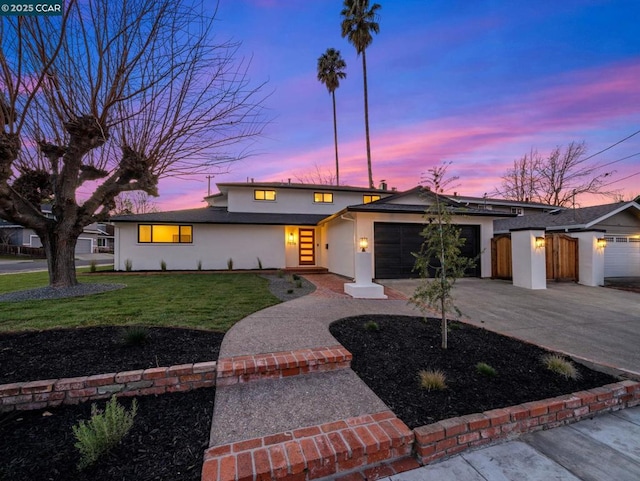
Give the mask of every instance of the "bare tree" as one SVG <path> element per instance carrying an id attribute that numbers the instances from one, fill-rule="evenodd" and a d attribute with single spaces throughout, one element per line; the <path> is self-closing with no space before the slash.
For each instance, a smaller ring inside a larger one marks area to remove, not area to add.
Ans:
<path id="1" fill-rule="evenodd" d="M 5 17 L 0 29 L 0 216 L 34 230 L 42 241 L 48 260 L 50 286 L 64 287 L 76 284 L 74 252 L 77 239 L 85 225 L 105 219 L 114 207 L 114 200 L 121 192 L 140 191 L 156 197 L 159 178 L 166 176 L 201 174 L 247 155 L 245 142 L 259 135 L 263 126 L 261 86 L 250 86 L 245 62 L 235 60 L 238 44 L 212 41 L 213 18 L 205 16 L 203 5 L 184 0 L 130 0 L 124 3 L 107 0 L 68 1 L 63 17 Z M 55 219 L 45 217 L 40 211 L 41 200 L 50 200 Z M 78 188 L 93 192 L 83 201 L 78 199 Z"/>
<path id="2" fill-rule="evenodd" d="M 329 170 L 324 171 L 317 165 L 319 164 L 314 164 L 314 170 L 315 171 L 296 176 L 296 180 L 300 183 L 322 185 L 337 185 L 337 178 L 335 174 Z"/>
<path id="3" fill-rule="evenodd" d="M 586 146 L 584 142 L 570 142 L 564 149 L 559 146 L 555 147 L 547 157 L 543 157 L 535 150 L 515 161 L 512 168 L 508 170 L 502 178 L 502 186 L 495 192 L 509 199 L 523 201 L 532 201 L 559 206 L 567 206 L 575 201 L 575 197 L 585 193 L 609 195 L 609 192 L 604 192 L 605 180 L 612 172 L 606 172 L 596 163 L 588 163 Z"/>
<path id="4" fill-rule="evenodd" d="M 138 214 L 151 213 L 158 212 L 157 204 L 151 200 L 149 195 L 145 192 L 141 191 L 136 191 L 132 192 L 124 192 L 114 198 L 115 206 L 111 213 L 113 215 Z"/>

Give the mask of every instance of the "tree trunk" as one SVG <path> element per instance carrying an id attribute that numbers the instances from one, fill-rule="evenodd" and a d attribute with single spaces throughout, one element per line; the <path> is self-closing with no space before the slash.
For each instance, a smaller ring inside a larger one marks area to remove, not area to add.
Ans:
<path id="1" fill-rule="evenodd" d="M 335 91 L 332 91 L 333 111 L 334 133 L 335 154 L 336 166 L 336 185 L 340 186 L 339 175 L 339 169 L 338 150 L 337 127 L 336 107 L 335 98 Z"/>
<path id="2" fill-rule="evenodd" d="M 368 111 L 368 97 L 367 80 L 366 61 L 366 57 L 365 50 L 363 50 L 362 53 L 363 68 L 364 90 L 364 105 L 365 121 L 366 143 L 368 170 L 369 187 L 374 188 L 372 173 L 372 168 L 370 146 L 369 124 Z"/>
<path id="3" fill-rule="evenodd" d="M 75 249 L 78 236 L 68 232 L 57 230 L 50 230 L 43 234 L 39 234 L 43 244 L 48 263 L 49 283 L 51 287 L 58 288 L 72 287 L 78 284 L 76 275 L 75 262 Z"/>

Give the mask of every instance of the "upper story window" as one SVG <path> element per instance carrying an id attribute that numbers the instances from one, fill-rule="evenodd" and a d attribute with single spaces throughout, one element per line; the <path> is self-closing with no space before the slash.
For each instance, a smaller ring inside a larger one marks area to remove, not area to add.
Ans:
<path id="1" fill-rule="evenodd" d="M 366 204 L 380 200 L 380 195 L 374 194 L 364 194 L 363 197 L 363 204 Z"/>
<path id="2" fill-rule="evenodd" d="M 314 195 L 314 203 L 333 203 L 333 193 L 319 192 L 315 192 Z"/>
<path id="3" fill-rule="evenodd" d="M 192 243 L 192 225 L 172 225 L 150 224 L 140 224 L 138 227 L 138 243 Z"/>
<path id="4" fill-rule="evenodd" d="M 523 215 L 523 208 L 519 207 L 511 207 L 511 212 L 512 214 Z"/>
<path id="5" fill-rule="evenodd" d="M 274 190 L 260 190 L 256 189 L 255 191 L 254 189 L 254 200 L 261 201 L 275 201 L 276 199 L 276 191 Z"/>

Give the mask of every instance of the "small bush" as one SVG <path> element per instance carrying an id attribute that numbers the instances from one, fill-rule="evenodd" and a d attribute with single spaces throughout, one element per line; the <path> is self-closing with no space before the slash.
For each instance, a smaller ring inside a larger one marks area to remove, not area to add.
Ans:
<path id="1" fill-rule="evenodd" d="M 379 331 L 380 329 L 380 327 L 378 323 L 374 321 L 370 320 L 371 321 L 367 321 L 364 325 L 365 330 L 370 331 Z"/>
<path id="2" fill-rule="evenodd" d="M 557 354 L 548 354 L 542 357 L 542 361 L 546 368 L 558 374 L 566 379 L 570 379 L 577 380 L 581 376 L 576 367 L 572 362 Z"/>
<path id="3" fill-rule="evenodd" d="M 446 375 L 442 371 L 436 370 L 421 370 L 419 373 L 419 379 L 421 387 L 429 391 L 434 390 L 443 390 L 447 388 L 446 381 Z"/>
<path id="4" fill-rule="evenodd" d="M 200 260 L 198 260 L 197 265 L 197 270 L 200 271 L 202 270 L 202 261 Z"/>
<path id="5" fill-rule="evenodd" d="M 277 271 L 277 277 L 279 278 L 283 278 L 284 276 L 284 271 L 280 269 L 280 270 Z"/>
<path id="6" fill-rule="evenodd" d="M 261 270 L 263 269 L 263 267 L 261 259 L 258 257 L 257 256 L 258 269 Z"/>
<path id="7" fill-rule="evenodd" d="M 302 280 L 300 280 L 300 279 L 296 281 L 296 288 L 302 288 L 303 285 Z"/>
<path id="8" fill-rule="evenodd" d="M 132 260 L 130 259 L 126 259 L 125 262 L 125 270 L 128 272 L 132 271 Z"/>
<path id="9" fill-rule="evenodd" d="M 231 258 L 230 257 L 227 261 L 227 269 L 229 270 L 233 270 L 233 259 Z"/>
<path id="10" fill-rule="evenodd" d="M 478 362 L 475 367 L 477 372 L 488 377 L 494 377 L 497 375 L 497 371 L 491 366 L 489 364 L 482 362 Z"/>
<path id="11" fill-rule="evenodd" d="M 295 291 L 292 289 L 288 289 L 287 292 L 289 294 L 291 294 Z"/>
<path id="12" fill-rule="evenodd" d="M 149 336 L 149 331 L 145 327 L 139 326 L 132 326 L 125 329 L 122 334 L 122 343 L 127 346 L 139 346 L 143 344 L 148 340 Z"/>
<path id="13" fill-rule="evenodd" d="M 459 330 L 463 329 L 463 325 L 461 323 L 455 322 L 449 322 L 447 328 L 448 326 L 448 330 L 451 331 Z"/>
<path id="14" fill-rule="evenodd" d="M 97 263 L 95 259 L 92 259 L 90 262 L 89 266 L 89 270 L 91 273 L 95 273 L 97 270 Z"/>
<path id="15" fill-rule="evenodd" d="M 112 396 L 111 400 L 106 404 L 104 412 L 99 411 L 94 403 L 91 408 L 91 418 L 87 421 L 82 421 L 72 427 L 73 433 L 77 441 L 74 446 L 79 450 L 81 458 L 77 468 L 81 470 L 91 465 L 119 443 L 132 427 L 137 410 L 137 402 L 135 398 L 129 411 L 117 403 L 116 397 Z"/>
<path id="16" fill-rule="evenodd" d="M 162 271 L 166 271 L 167 269 L 167 265 L 165 261 L 163 260 L 161 260 L 160 265 Z"/>
<path id="17" fill-rule="evenodd" d="M 299 281 L 301 279 L 299 275 L 298 274 L 294 274 L 293 273 L 292 278 L 295 281 Z"/>

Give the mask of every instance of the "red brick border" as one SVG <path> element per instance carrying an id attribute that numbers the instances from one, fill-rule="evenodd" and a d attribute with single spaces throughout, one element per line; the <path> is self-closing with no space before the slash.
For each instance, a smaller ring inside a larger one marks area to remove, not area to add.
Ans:
<path id="1" fill-rule="evenodd" d="M 449 419 L 414 429 L 416 455 L 421 464 L 428 464 L 434 461 L 457 454 L 469 448 L 488 444 L 538 430 L 547 429 L 578 421 L 602 413 L 640 405 L 640 382 L 626 380 L 589 390 L 539 401 Z"/>
<path id="2" fill-rule="evenodd" d="M 300 481 L 321 478 L 338 474 L 349 475 L 364 472 L 368 479 L 374 479 L 417 467 L 417 462 L 411 457 L 414 433 L 390 411 L 384 411 L 379 413 L 357 417 L 219 446 L 212 447 L 205 452 L 201 481 L 287 480 Z"/>
<path id="3" fill-rule="evenodd" d="M 216 361 L 172 366 L 71 378 L 32 381 L 0 385 L 0 412 L 16 410 L 32 410 L 64 404 L 76 404 L 87 401 L 108 398 L 115 394 L 119 396 L 135 396 L 188 391 L 199 388 L 216 386 Z"/>
<path id="4" fill-rule="evenodd" d="M 318 372 L 349 368 L 352 358 L 352 354 L 339 344 L 335 346 L 305 349 L 262 354 L 232 357 L 218 360 L 217 386 L 224 386 L 268 378 L 279 378 L 304 374 L 311 372 Z"/>

